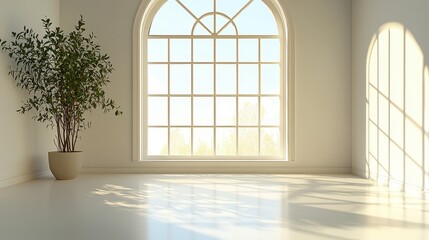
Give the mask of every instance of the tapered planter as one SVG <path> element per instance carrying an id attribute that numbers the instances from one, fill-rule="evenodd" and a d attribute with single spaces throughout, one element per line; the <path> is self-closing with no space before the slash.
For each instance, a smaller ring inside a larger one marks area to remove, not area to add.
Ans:
<path id="1" fill-rule="evenodd" d="M 66 180 L 73 179 L 77 176 L 80 171 L 82 163 L 83 152 L 48 152 L 49 164 L 50 170 L 57 180 Z"/>

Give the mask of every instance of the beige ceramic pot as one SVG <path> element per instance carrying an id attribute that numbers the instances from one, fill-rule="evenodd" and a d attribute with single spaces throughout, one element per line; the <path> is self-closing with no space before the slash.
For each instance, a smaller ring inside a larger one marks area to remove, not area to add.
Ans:
<path id="1" fill-rule="evenodd" d="M 81 152 L 48 152 L 49 164 L 50 170 L 57 180 L 66 180 L 73 179 L 77 176 L 80 171 L 82 163 L 83 153 Z"/>

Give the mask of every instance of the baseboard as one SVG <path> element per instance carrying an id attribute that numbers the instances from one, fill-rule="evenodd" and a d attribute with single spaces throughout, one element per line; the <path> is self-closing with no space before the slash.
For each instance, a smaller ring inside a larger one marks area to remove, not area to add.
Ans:
<path id="1" fill-rule="evenodd" d="M 18 174 L 10 176 L 2 177 L 0 177 L 0 188 L 2 188 L 20 183 L 21 183 L 35 179 L 42 176 L 45 176 L 50 173 L 49 170 L 45 169 L 47 170 L 41 170 L 28 173 Z"/>
<path id="2" fill-rule="evenodd" d="M 96 174 L 351 174 L 351 168 L 295 168 L 288 167 L 284 168 L 272 167 L 250 167 L 246 168 L 240 167 L 198 167 L 194 168 L 182 167 L 126 167 L 113 168 L 93 167 L 84 167 L 81 172 L 83 173 Z"/>

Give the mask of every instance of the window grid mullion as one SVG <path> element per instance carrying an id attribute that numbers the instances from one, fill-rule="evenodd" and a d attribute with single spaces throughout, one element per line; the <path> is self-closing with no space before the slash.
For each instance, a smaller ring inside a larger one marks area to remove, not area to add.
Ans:
<path id="1" fill-rule="evenodd" d="M 261 155 L 261 63 L 260 65 L 261 59 L 261 40 L 259 37 L 258 42 L 258 155 Z"/>
<path id="2" fill-rule="evenodd" d="M 239 65 L 238 54 L 239 44 L 238 35 L 236 35 L 236 77 L 236 119 L 236 140 L 236 156 L 240 155 L 239 154 L 239 130 L 238 126 L 239 116 Z"/>
<path id="3" fill-rule="evenodd" d="M 214 52 L 213 57 L 214 65 L 213 63 L 214 69 L 214 79 L 213 77 L 214 90 L 213 95 L 214 93 L 213 100 L 214 104 L 213 108 L 214 106 L 213 112 L 214 110 L 213 119 L 214 117 L 213 123 L 214 127 L 213 128 L 213 152 L 214 156 L 217 156 L 216 142 L 217 138 L 216 131 L 216 40 L 217 36 L 216 31 L 216 11 L 217 13 L 216 6 L 216 0 L 213 1 L 214 7 L 214 13 L 213 17 L 214 22 L 213 24 L 214 26 L 213 31 L 214 41 L 213 39 L 214 45 Z"/>
<path id="4" fill-rule="evenodd" d="M 191 40 L 191 82 L 191 156 L 195 155 L 194 154 L 194 127 L 193 129 L 194 121 L 194 63 L 193 65 L 194 57 L 194 42 L 192 37 Z"/>
<path id="5" fill-rule="evenodd" d="M 213 35 L 217 37 L 216 24 L 217 24 L 216 21 L 217 12 L 216 5 L 216 0 L 214 0 L 213 3 L 213 10 L 214 8 L 213 15 L 213 28 L 214 26 L 213 31 Z"/>
<path id="6" fill-rule="evenodd" d="M 216 56 L 216 38 L 214 38 L 213 41 L 213 71 L 214 75 L 213 82 L 213 112 L 214 110 L 213 119 L 214 117 L 213 122 L 214 124 L 213 129 L 214 133 L 213 134 L 213 140 L 214 156 L 217 156 L 217 124 L 216 119 L 217 109 L 216 111 L 217 103 L 217 99 L 216 97 L 217 91 L 216 87 L 217 77 L 216 69 L 217 71 Z"/>
<path id="7" fill-rule="evenodd" d="M 171 99 L 170 95 L 171 81 L 171 77 L 170 54 L 171 56 L 170 49 L 171 51 L 170 44 L 170 38 L 168 38 L 167 50 L 168 54 L 167 58 L 168 62 L 168 141 L 167 143 L 168 155 L 171 155 L 171 151 L 170 140 L 171 136 L 170 131 L 170 126 L 171 120 L 170 122 L 171 112 Z"/>

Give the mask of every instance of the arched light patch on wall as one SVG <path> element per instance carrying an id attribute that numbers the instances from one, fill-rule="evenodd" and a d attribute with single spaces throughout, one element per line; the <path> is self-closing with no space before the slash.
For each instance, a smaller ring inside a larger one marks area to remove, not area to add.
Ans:
<path id="1" fill-rule="evenodd" d="M 367 84 L 366 96 L 367 122 L 366 126 L 367 136 L 366 146 L 367 154 L 367 170 L 371 178 L 402 189 L 408 185 L 421 188 L 427 187 L 429 183 L 428 170 L 429 165 L 428 156 L 428 138 L 429 116 L 428 87 L 429 73 L 422 50 L 410 30 L 400 23 L 389 23 L 382 26 L 374 36 L 368 51 L 367 64 Z"/>

